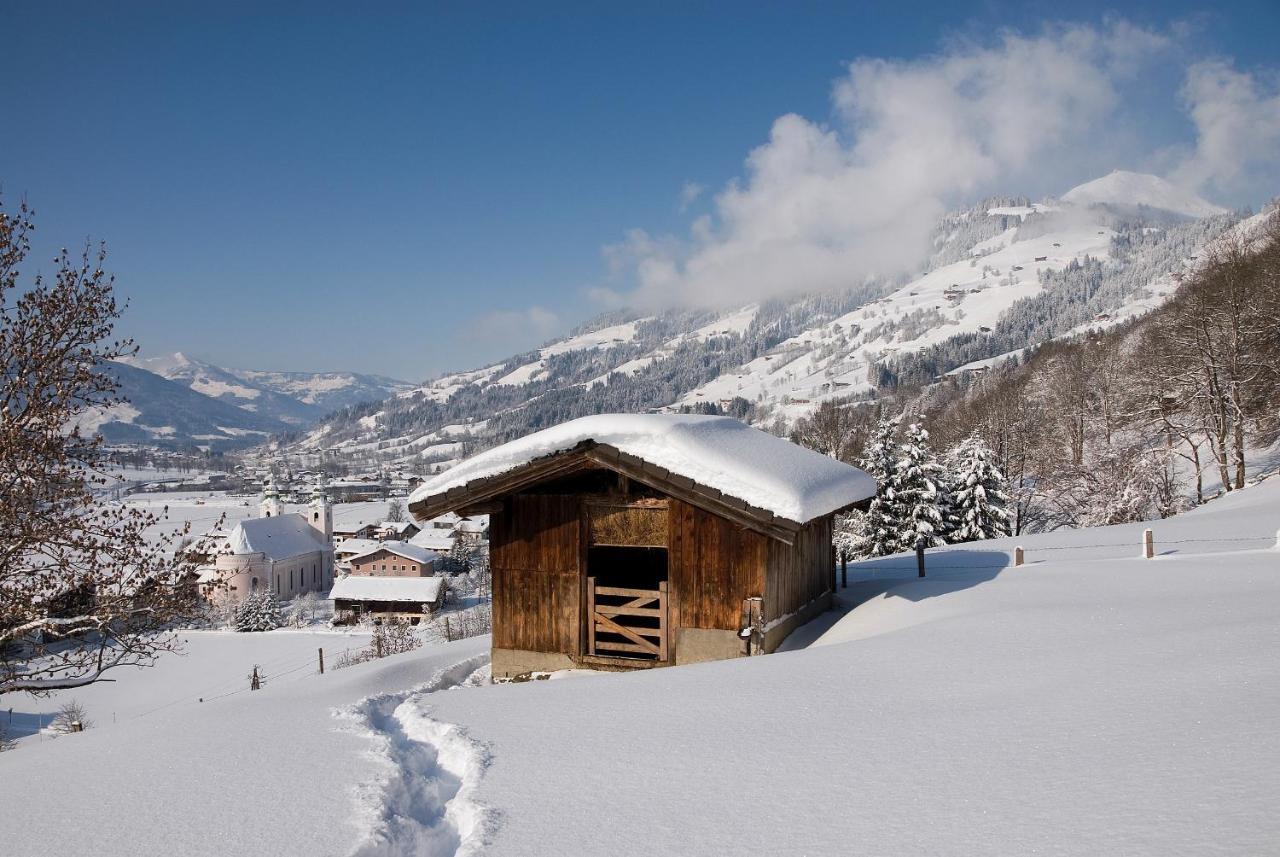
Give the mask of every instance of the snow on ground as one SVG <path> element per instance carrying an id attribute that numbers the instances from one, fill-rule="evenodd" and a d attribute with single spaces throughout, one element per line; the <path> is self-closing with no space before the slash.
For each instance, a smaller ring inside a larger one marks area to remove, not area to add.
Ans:
<path id="1" fill-rule="evenodd" d="M 192 703 L 193 673 L 232 687 L 258 654 L 229 647 L 274 644 L 291 633 L 196 635 L 188 671 L 176 660 L 110 686 L 79 692 L 100 725 L 86 733 L 23 746 L 0 757 L 0 838 L 9 853 L 344 855 L 348 854 L 635 855 L 842 854 L 1265 855 L 1280 841 L 1280 735 L 1274 727 L 1280 700 L 1280 550 L 1280 477 L 1168 521 L 1048 534 L 928 551 L 929 577 L 918 580 L 910 556 L 853 565 L 841 607 L 796 632 L 781 654 L 670 669 L 483 687 L 486 638 L 448 644 L 317 676 L 304 663 L 322 635 L 297 634 L 298 671 L 271 675 L 263 691 Z M 171 705 L 108 726 L 107 705 Z M 1157 558 L 1138 558 L 1141 530 L 1155 530 Z M 1011 567 L 1013 545 L 1026 546 L 1028 565 Z M 5 698 L 30 720 L 35 701 Z"/>
<path id="2" fill-rule="evenodd" d="M 551 344 L 539 350 L 537 359 L 516 368 L 492 383 L 496 385 L 521 386 L 540 379 L 545 375 L 546 362 L 549 357 L 580 350 L 606 350 L 630 342 L 635 338 L 637 326 L 647 319 L 639 320 L 610 326 L 586 333 L 575 335 Z"/>
<path id="3" fill-rule="evenodd" d="M 464 779 L 476 783 L 484 757 L 458 730 L 435 726 L 417 712 L 400 711 L 400 704 L 414 689 L 442 689 L 463 681 L 486 661 L 486 637 L 433 647 L 317 675 L 309 665 L 275 680 L 269 667 L 266 687 L 196 703 L 184 687 L 170 693 L 153 669 L 149 680 L 122 678 L 114 694 L 133 694 L 163 708 L 112 724 L 105 705 L 80 692 L 99 725 L 83 733 L 25 745 L 0 757 L 0 833 L 6 854 L 185 855 L 270 854 L 276 855 L 449 854 L 487 823 L 482 810 L 461 793 Z M 250 635 L 218 633 L 218 646 L 192 643 L 209 654 L 182 671 L 182 681 L 216 663 L 222 672 L 208 684 L 247 687 L 248 654 L 228 647 L 264 645 L 291 632 Z M 310 665 L 325 635 L 297 634 L 298 659 Z M 430 843 L 430 849 L 399 848 L 401 842 Z M 30 700 L 3 701 L 26 713 Z"/>
<path id="4" fill-rule="evenodd" d="M 1273 805 L 1280 792 L 1280 737 L 1274 727 L 1280 699 L 1280 554 L 1271 548 L 1280 518 L 1280 478 L 1176 520 L 1155 523 L 1159 559 L 1137 559 L 1141 525 L 1025 538 L 1032 565 L 1009 568 L 1010 541 L 959 551 L 930 551 L 935 571 L 920 582 L 909 559 L 844 592 L 853 606 L 813 648 L 765 657 L 573 681 L 500 686 L 487 695 L 460 693 L 427 698 L 421 706 L 435 719 L 463 724 L 493 757 L 476 796 L 502 812 L 488 854 L 1078 854 L 1273 854 L 1280 827 Z M 1257 541 L 1182 542 L 1232 537 Z"/>

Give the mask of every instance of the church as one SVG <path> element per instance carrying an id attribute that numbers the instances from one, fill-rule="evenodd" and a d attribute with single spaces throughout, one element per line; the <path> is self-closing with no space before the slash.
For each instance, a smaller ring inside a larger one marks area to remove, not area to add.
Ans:
<path id="1" fill-rule="evenodd" d="M 283 600 L 308 592 L 326 593 L 332 585 L 334 577 L 333 522 L 332 508 L 320 483 L 316 484 L 305 513 L 285 513 L 273 481 L 268 481 L 261 504 L 261 516 L 242 521 L 230 532 L 224 551 L 217 554 L 212 579 L 217 583 L 205 589 L 207 596 L 213 601 L 238 602 L 251 594 L 267 589 Z"/>

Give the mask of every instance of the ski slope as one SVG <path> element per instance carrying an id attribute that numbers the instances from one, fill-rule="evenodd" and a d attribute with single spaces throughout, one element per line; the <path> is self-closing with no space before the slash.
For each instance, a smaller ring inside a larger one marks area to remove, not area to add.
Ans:
<path id="1" fill-rule="evenodd" d="M 125 677 L 107 693 L 166 708 L 110 725 L 103 701 L 84 696 L 98 728 L 0 755 L 0 838 L 7 853 L 352 855 L 356 854 L 626 855 L 849 854 L 1253 855 L 1273 853 L 1280 838 L 1280 738 L 1274 718 L 1280 707 L 1280 592 L 1280 479 L 1271 479 L 1174 519 L 930 550 L 928 578 L 919 581 L 909 556 L 854 565 L 841 607 L 798 631 L 777 655 L 668 669 L 483 687 L 486 638 L 449 644 L 317 676 L 303 669 L 261 690 L 197 704 L 176 681 L 173 665 Z M 201 656 L 196 672 L 233 683 L 248 653 L 227 648 L 225 656 Z M 1144 526 L 1155 530 L 1156 559 L 1138 557 Z M 1011 567 L 1014 544 L 1026 547 L 1028 565 Z M 5 698 L 29 719 L 35 701 Z M 296 643 L 303 660 L 318 642 Z M 236 646 L 253 635 L 222 635 Z"/>

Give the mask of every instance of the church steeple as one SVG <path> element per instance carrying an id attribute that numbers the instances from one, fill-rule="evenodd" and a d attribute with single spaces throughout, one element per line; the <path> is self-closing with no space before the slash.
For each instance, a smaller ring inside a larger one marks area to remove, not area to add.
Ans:
<path id="1" fill-rule="evenodd" d="M 275 483 L 273 474 L 269 474 L 264 490 L 260 508 L 262 517 L 277 517 L 281 515 L 283 510 Z"/>
<path id="2" fill-rule="evenodd" d="M 332 541 L 333 529 L 332 508 L 326 496 L 323 475 L 318 475 L 313 485 L 308 512 L 308 522 L 328 543 Z"/>

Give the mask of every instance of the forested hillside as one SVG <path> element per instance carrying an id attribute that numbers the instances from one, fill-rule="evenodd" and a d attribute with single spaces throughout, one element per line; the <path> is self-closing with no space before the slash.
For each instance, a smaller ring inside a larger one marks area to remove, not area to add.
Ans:
<path id="1" fill-rule="evenodd" d="M 959 373 L 923 385 L 887 387 L 875 404 L 828 403 L 793 427 L 792 439 L 871 469 L 900 496 L 918 489 L 911 502 L 893 509 L 891 496 L 873 506 L 872 520 L 856 516 L 844 524 L 845 547 L 851 556 L 908 550 L 912 544 L 877 545 L 875 533 L 904 531 L 944 540 L 957 525 L 957 497 L 974 483 L 974 443 L 986 450 L 997 475 L 979 477 L 994 507 L 1008 511 L 984 536 L 1114 524 L 1168 517 L 1221 492 L 1240 490 L 1271 458 L 1266 454 L 1280 439 L 1280 210 L 1272 210 L 1245 222 L 1213 242 L 1169 299 L 1145 315 L 1107 327 L 1103 325 L 1044 343 L 986 369 Z M 903 474 L 911 461 L 921 462 L 914 477 Z"/>
<path id="2" fill-rule="evenodd" d="M 307 462 L 339 471 L 393 465 L 437 473 L 470 452 L 573 418 L 601 412 L 690 411 L 728 414 L 783 434 L 824 404 L 903 399 L 967 364 L 1004 360 L 1051 340 L 1092 328 L 1119 325 L 1163 303 L 1202 263 L 1203 249 L 1241 218 L 1177 191 L 1156 177 L 1117 173 L 1089 185 L 1085 201 L 1034 203 L 1019 197 L 992 197 L 942 219 L 934 230 L 932 252 L 915 277 L 871 279 L 838 291 L 717 310 L 681 309 L 646 316 L 624 310 L 599 317 L 563 339 L 480 369 L 447 375 L 384 401 L 344 408 L 309 432 L 285 436 L 281 448 Z"/>

